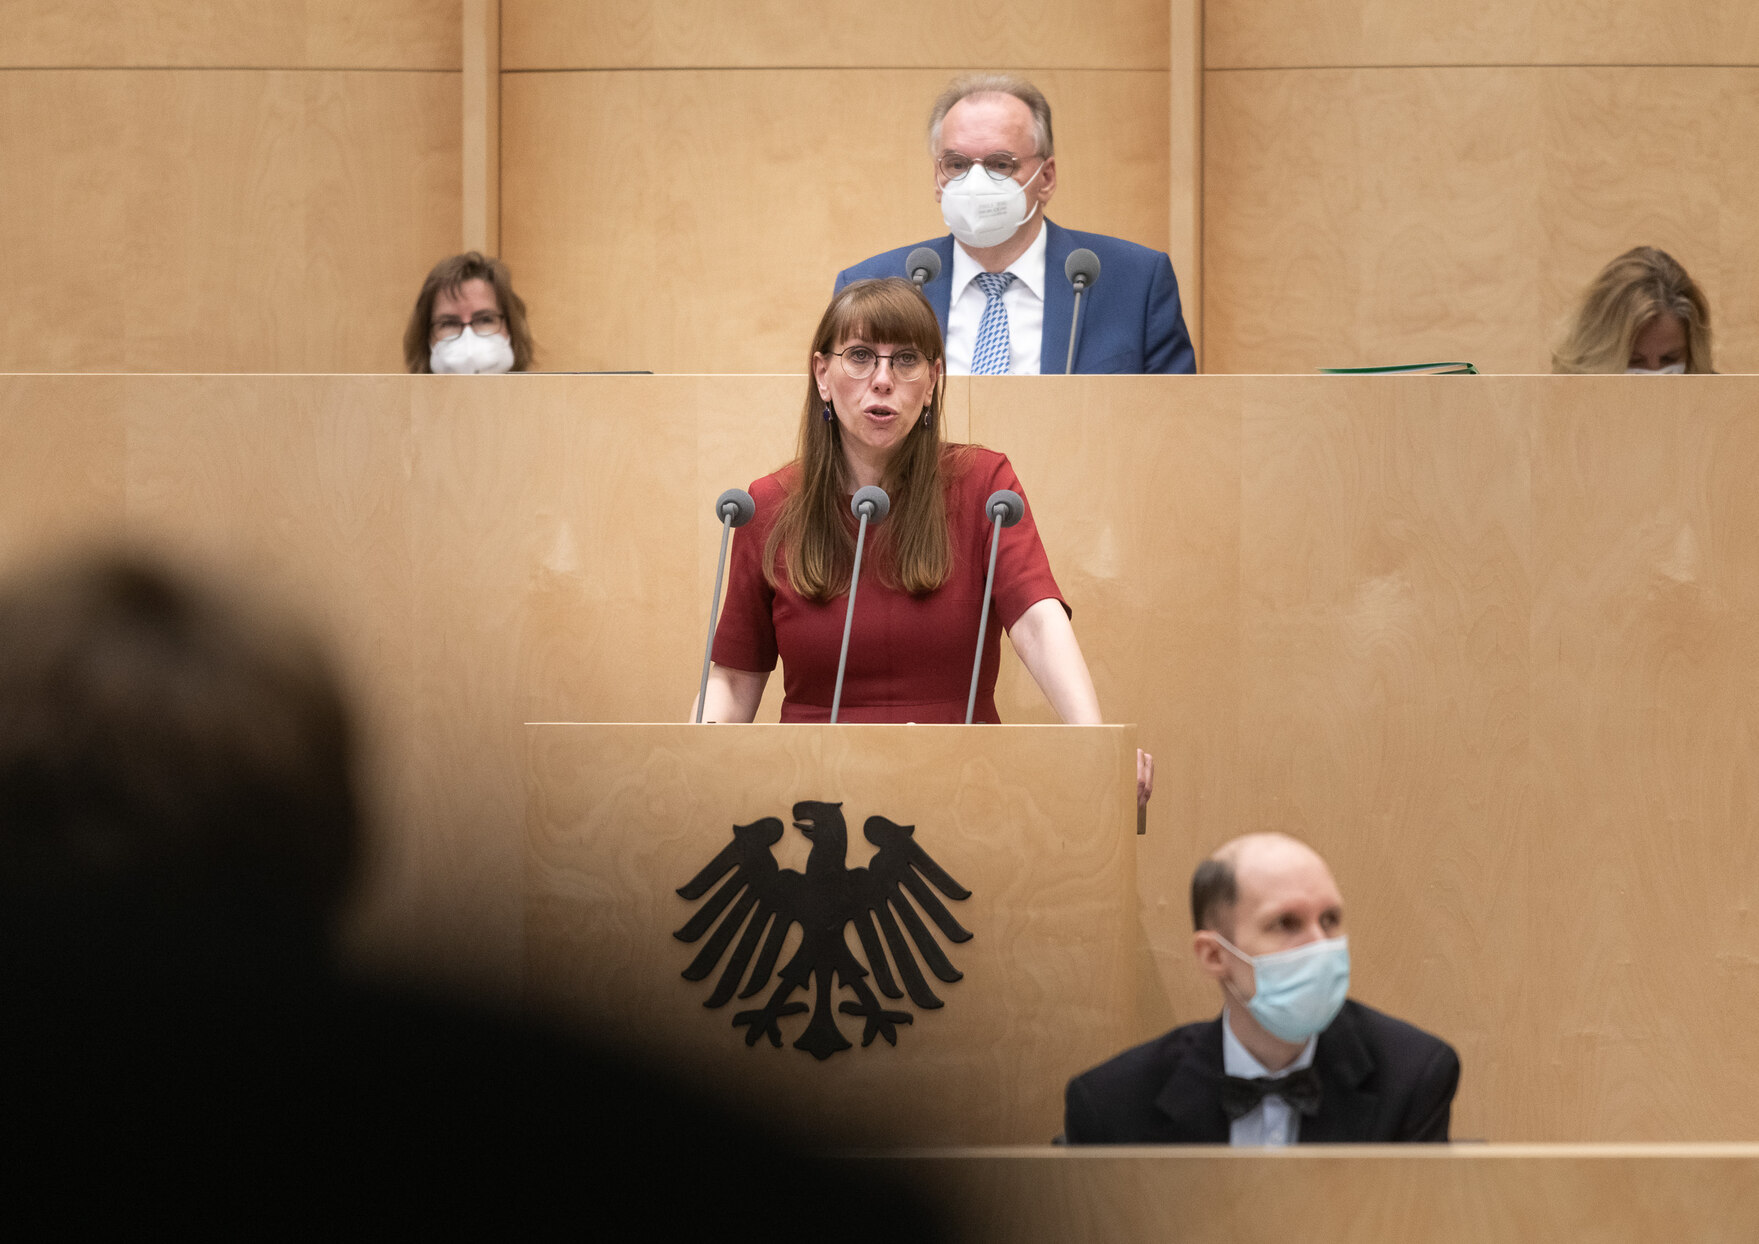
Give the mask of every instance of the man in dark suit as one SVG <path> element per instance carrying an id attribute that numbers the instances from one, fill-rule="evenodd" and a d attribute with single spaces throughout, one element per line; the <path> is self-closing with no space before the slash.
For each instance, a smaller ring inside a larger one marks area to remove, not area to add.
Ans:
<path id="1" fill-rule="evenodd" d="M 1057 183 L 1049 104 L 1030 82 L 1006 74 L 979 74 L 956 79 L 937 100 L 929 126 L 936 190 L 951 235 L 921 243 L 938 253 L 941 271 L 922 287 L 945 333 L 949 374 L 1062 374 L 1067 364 L 1075 296 L 1064 266 L 1071 253 L 1085 247 L 1099 259 L 1100 275 L 1082 296 L 1073 369 L 1076 373 L 1190 373 L 1196 369 L 1193 348 L 1182 315 L 1176 277 L 1166 254 L 1128 241 L 1065 229 L 1043 217 Z M 913 246 L 880 254 L 839 274 L 837 290 L 857 279 L 911 275 L 905 264 Z"/>
<path id="2" fill-rule="evenodd" d="M 1191 882 L 1195 956 L 1201 969 L 1219 984 L 1225 1007 L 1220 1018 L 1179 1027 L 1072 1079 L 1066 1091 L 1065 1136 L 1070 1143 L 1191 1143 L 1276 1146 L 1291 1143 L 1445 1141 L 1460 1069 L 1457 1055 L 1444 1041 L 1345 997 L 1349 968 L 1342 899 L 1325 861 L 1303 844 L 1282 834 L 1256 834 L 1230 841 L 1199 866 Z"/>

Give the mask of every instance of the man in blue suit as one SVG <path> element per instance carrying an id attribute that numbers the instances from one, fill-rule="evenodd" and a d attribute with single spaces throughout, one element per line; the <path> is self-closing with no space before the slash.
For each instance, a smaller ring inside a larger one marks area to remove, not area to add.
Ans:
<path id="1" fill-rule="evenodd" d="M 1067 364 L 1075 293 L 1063 267 L 1071 253 L 1084 247 L 1100 259 L 1100 275 L 1082 295 L 1072 371 L 1079 373 L 1190 373 L 1196 369 L 1193 349 L 1183 318 L 1176 279 L 1166 254 L 1120 239 L 1065 229 L 1046 219 L 1043 212 L 1056 187 L 1050 107 L 1032 83 L 1007 74 L 979 74 L 956 79 L 936 102 L 929 125 L 937 194 L 951 235 L 923 243 L 940 255 L 940 272 L 922 287 L 944 331 L 950 374 L 1062 374 Z M 836 288 L 867 277 L 909 276 L 905 260 L 916 247 L 906 246 L 874 257 L 839 274 Z"/>

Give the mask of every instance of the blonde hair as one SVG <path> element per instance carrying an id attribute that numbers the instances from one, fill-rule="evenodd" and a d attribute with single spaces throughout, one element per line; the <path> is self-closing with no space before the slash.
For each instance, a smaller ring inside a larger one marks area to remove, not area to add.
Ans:
<path id="1" fill-rule="evenodd" d="M 1687 373 L 1712 373 L 1710 314 L 1704 294 L 1680 264 L 1664 251 L 1643 245 L 1622 254 L 1607 265 L 1585 292 L 1564 342 L 1552 353 L 1552 371 L 1565 374 L 1622 373 L 1628 368 L 1632 345 L 1641 332 L 1664 313 L 1677 317 L 1684 327 L 1687 343 L 1685 364 Z"/>
<path id="2" fill-rule="evenodd" d="M 931 362 L 943 356 L 941 333 L 932 308 L 913 284 L 901 278 L 854 281 L 835 296 L 822 316 L 810 350 L 797 454 L 787 499 L 764 547 L 765 579 L 777 586 L 775 566 L 779 548 L 789 585 L 802 597 L 823 603 L 845 590 L 852 574 L 855 542 L 844 497 L 852 490 L 842 449 L 840 423 L 826 417 L 812 368 L 813 356 L 829 353 L 851 337 L 918 349 Z M 881 484 L 891 498 L 889 516 L 869 537 L 869 555 L 883 583 L 919 596 L 944 584 L 952 572 L 952 549 L 942 485 L 944 371 L 935 383 L 923 414 L 891 460 Z"/>

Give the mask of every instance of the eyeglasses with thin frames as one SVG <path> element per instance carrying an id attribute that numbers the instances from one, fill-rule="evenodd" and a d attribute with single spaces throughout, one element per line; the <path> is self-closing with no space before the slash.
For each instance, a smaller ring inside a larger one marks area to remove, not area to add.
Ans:
<path id="1" fill-rule="evenodd" d="M 957 152 L 949 151 L 941 154 L 936 161 L 937 168 L 944 180 L 953 181 L 966 175 L 972 168 L 981 166 L 992 180 L 999 182 L 1015 178 L 1023 165 L 1022 159 L 1009 152 L 994 152 L 979 159 Z"/>
<path id="2" fill-rule="evenodd" d="M 898 350 L 889 355 L 880 354 L 866 346 L 852 346 L 831 353 L 840 359 L 844 371 L 851 379 L 862 380 L 871 376 L 881 361 L 889 361 L 894 379 L 905 382 L 914 381 L 922 376 L 930 361 L 921 351 L 911 348 Z"/>
<path id="3" fill-rule="evenodd" d="M 479 337 L 501 332 L 505 319 L 499 312 L 483 310 L 473 314 L 467 324 Z M 433 338 L 435 342 L 450 340 L 461 336 L 466 323 L 455 316 L 444 316 L 434 319 L 432 326 Z"/>

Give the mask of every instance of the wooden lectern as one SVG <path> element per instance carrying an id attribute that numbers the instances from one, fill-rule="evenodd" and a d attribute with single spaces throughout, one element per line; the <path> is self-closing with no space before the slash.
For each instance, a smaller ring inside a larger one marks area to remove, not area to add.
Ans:
<path id="1" fill-rule="evenodd" d="M 847 1145 L 1042 1144 L 1061 1130 L 1063 1087 L 1069 1077 L 1120 1050 L 1134 1032 L 1134 957 L 1141 942 L 1135 888 L 1135 727 L 532 724 L 528 726 L 525 903 L 526 990 L 540 1006 L 563 1008 L 600 1036 L 826 1140 Z M 787 968 L 846 954 L 855 968 L 785 987 Z M 749 966 L 723 1005 L 705 1005 L 742 950 Z M 832 821 L 847 827 L 846 861 L 837 862 Z M 841 805 L 807 811 L 806 833 L 796 804 Z M 676 937 L 697 916 L 695 940 Z"/>

